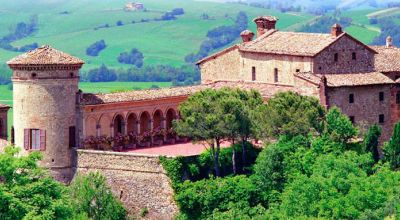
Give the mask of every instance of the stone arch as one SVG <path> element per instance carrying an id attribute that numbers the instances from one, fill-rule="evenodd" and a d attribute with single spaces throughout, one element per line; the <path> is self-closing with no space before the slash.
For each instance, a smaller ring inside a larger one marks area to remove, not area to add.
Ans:
<path id="1" fill-rule="evenodd" d="M 163 112 L 159 109 L 157 110 L 153 113 L 153 128 L 155 129 L 159 129 L 163 128 L 163 121 L 164 119 Z"/>
<path id="2" fill-rule="evenodd" d="M 166 128 L 168 129 L 172 128 L 172 124 L 173 120 L 175 120 L 177 118 L 177 114 L 175 110 L 173 108 L 169 108 L 166 113 Z"/>
<path id="3" fill-rule="evenodd" d="M 100 127 L 100 135 L 111 136 L 111 128 L 110 130 L 111 123 L 111 119 L 108 115 L 104 114 L 100 116 L 99 123 L 98 123 Z"/>
<path id="4" fill-rule="evenodd" d="M 85 135 L 86 137 L 93 136 L 97 136 L 97 120 L 93 117 L 89 117 L 86 119 L 85 128 Z"/>
<path id="5" fill-rule="evenodd" d="M 151 122 L 151 118 L 150 114 L 146 111 L 145 111 L 140 114 L 140 134 L 142 134 L 147 131 L 150 131 L 151 129 L 151 125 L 150 127 Z"/>
<path id="6" fill-rule="evenodd" d="M 138 126 L 137 126 L 139 122 L 138 123 L 138 118 L 136 114 L 134 113 L 128 113 L 128 116 L 126 122 L 127 120 L 127 130 L 128 134 L 132 132 L 135 134 L 138 134 L 139 130 L 138 132 Z"/>
<path id="7" fill-rule="evenodd" d="M 116 136 L 118 134 L 124 134 L 125 126 L 124 117 L 120 114 L 117 113 L 114 117 L 113 122 L 114 136 Z"/>

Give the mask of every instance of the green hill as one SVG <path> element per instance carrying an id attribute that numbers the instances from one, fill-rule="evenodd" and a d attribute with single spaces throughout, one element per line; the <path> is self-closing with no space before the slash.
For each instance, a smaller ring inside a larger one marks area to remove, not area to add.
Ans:
<path id="1" fill-rule="evenodd" d="M 48 44 L 84 59 L 87 63 L 84 68 L 92 68 L 103 63 L 111 67 L 126 67 L 130 66 L 118 63 L 117 58 L 120 53 L 137 47 L 145 56 L 144 65 L 163 64 L 178 66 L 184 64 L 184 57 L 190 53 L 197 52 L 202 41 L 206 39 L 207 31 L 218 26 L 233 24 L 236 14 L 240 11 L 245 11 L 250 19 L 256 16 L 268 14 L 280 17 L 278 27 L 282 29 L 312 19 L 311 15 L 299 13 L 281 13 L 276 11 L 242 5 L 242 4 L 207 2 L 188 0 L 147 0 L 143 1 L 146 12 L 141 11 L 129 12 L 123 10 L 126 0 L 112 0 L 98 1 L 88 0 L 72 1 L 60 0 L 50 1 L 42 0 L 34 2 L 25 0 L 17 1 L 0 0 L 2 7 L 0 13 L 1 19 L 0 23 L 2 27 L 13 27 L 19 22 L 28 22 L 31 15 L 38 15 L 38 30 L 32 35 L 19 41 L 13 42 L 13 46 L 18 47 L 36 42 L 40 45 Z M 166 12 L 176 8 L 184 8 L 185 15 L 178 16 L 178 20 L 139 22 L 143 19 L 150 19 L 159 18 Z M 86 56 L 85 51 L 88 46 L 101 39 L 105 40 L 107 47 L 96 57 Z M 20 53 L 0 50 L 0 63 Z M 0 32 L 0 36 L 4 36 L 9 32 L 8 28 L 3 28 Z M 207 14 L 210 18 L 206 20 L 201 18 L 201 14 Z M 107 24 L 111 27 L 95 29 L 95 28 Z M 117 21 L 122 21 L 124 25 L 120 26 L 115 25 Z"/>

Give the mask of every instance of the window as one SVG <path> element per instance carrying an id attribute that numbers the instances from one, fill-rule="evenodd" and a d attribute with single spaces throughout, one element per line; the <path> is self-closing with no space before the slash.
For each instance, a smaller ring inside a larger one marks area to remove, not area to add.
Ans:
<path id="1" fill-rule="evenodd" d="M 338 53 L 335 53 L 334 56 L 334 61 L 337 62 L 338 60 Z"/>
<path id="2" fill-rule="evenodd" d="M 400 104 L 400 92 L 397 92 L 396 95 L 396 103 L 399 104 Z"/>
<path id="3" fill-rule="evenodd" d="M 384 114 L 380 114 L 379 117 L 379 123 L 384 123 L 385 121 L 385 119 Z"/>
<path id="4" fill-rule="evenodd" d="M 255 81 L 256 79 L 256 69 L 253 65 L 252 70 L 252 81 Z"/>
<path id="5" fill-rule="evenodd" d="M 5 137 L 5 134 L 3 134 L 4 124 L 3 126 L 3 121 L 0 117 L 0 138 L 3 137 Z"/>
<path id="6" fill-rule="evenodd" d="M 35 129 L 24 129 L 24 146 L 25 150 L 45 150 L 46 140 L 46 132 L 45 130 Z"/>
<path id="7" fill-rule="evenodd" d="M 349 103 L 354 103 L 354 94 L 349 94 Z"/>
<path id="8" fill-rule="evenodd" d="M 379 101 L 384 101 L 384 92 L 379 92 Z"/>
<path id="9" fill-rule="evenodd" d="M 296 72 L 300 72 L 300 69 L 296 69 Z"/>
<path id="10" fill-rule="evenodd" d="M 32 78 L 34 78 L 38 75 L 35 73 L 33 73 L 31 74 Z"/>
<path id="11" fill-rule="evenodd" d="M 354 125 L 355 121 L 355 117 L 353 116 L 349 116 L 349 119 Z"/>
<path id="12" fill-rule="evenodd" d="M 76 147 L 75 136 L 75 126 L 71 126 L 70 128 L 69 126 L 69 147 L 72 148 Z"/>
<path id="13" fill-rule="evenodd" d="M 277 68 L 274 68 L 274 82 L 277 83 L 279 81 L 278 70 Z"/>
<path id="14" fill-rule="evenodd" d="M 74 73 L 72 72 L 70 72 L 70 77 L 73 78 L 74 77 Z"/>
<path id="15" fill-rule="evenodd" d="M 352 54 L 352 60 L 356 60 L 357 58 L 356 57 L 356 53 L 354 51 Z"/>

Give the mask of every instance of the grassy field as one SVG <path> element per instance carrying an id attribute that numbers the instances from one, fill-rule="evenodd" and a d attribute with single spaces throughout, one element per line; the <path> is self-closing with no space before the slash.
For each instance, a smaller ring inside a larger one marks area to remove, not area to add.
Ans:
<path id="1" fill-rule="evenodd" d="M 126 0 L 107 0 L 97 1 L 91 0 L 69 1 L 63 0 L 51 1 L 41 0 L 33 2 L 26 0 L 12 1 L 0 0 L 3 9 L 0 13 L 1 18 L 0 25 L 4 27 L 0 31 L 0 37 L 8 33 L 8 28 L 22 21 L 28 22 L 30 15 L 38 15 L 39 30 L 32 36 L 13 43 L 14 47 L 36 42 L 40 45 L 48 44 L 79 57 L 86 61 L 85 69 L 105 64 L 112 67 L 126 67 L 130 66 L 118 63 L 116 58 L 122 52 L 137 48 L 145 54 L 145 65 L 164 64 L 179 66 L 184 64 L 184 57 L 190 53 L 197 52 L 201 43 L 206 37 L 207 31 L 217 26 L 233 24 L 236 14 L 240 11 L 245 11 L 249 18 L 251 28 L 255 29 L 252 18 L 259 15 L 273 15 L 279 17 L 278 28 L 285 29 L 296 24 L 304 22 L 312 18 L 311 15 L 296 13 L 281 13 L 276 11 L 236 4 L 227 4 L 212 2 L 205 2 L 190 0 L 146 0 L 142 1 L 148 10 L 147 12 L 127 12 L 122 9 Z M 143 23 L 137 23 L 142 19 L 158 18 L 165 12 L 179 7 L 185 9 L 185 14 L 172 21 L 155 21 Z M 85 54 L 86 49 L 90 44 L 102 39 L 106 40 L 107 48 L 97 57 L 90 57 Z M 18 53 L 0 50 L 0 62 L 4 62 Z M 108 23 L 111 27 L 94 30 L 94 28 Z M 203 13 L 209 14 L 210 20 L 200 19 Z M 124 26 L 116 26 L 116 22 L 122 20 Z M 66 10 L 69 14 L 60 14 Z M 133 19 L 136 23 L 132 24 Z"/>

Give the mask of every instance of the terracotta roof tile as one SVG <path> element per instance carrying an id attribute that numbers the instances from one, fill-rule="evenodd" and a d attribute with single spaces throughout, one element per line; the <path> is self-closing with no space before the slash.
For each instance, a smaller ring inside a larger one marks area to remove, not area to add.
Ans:
<path id="1" fill-rule="evenodd" d="M 45 45 L 18 56 L 12 59 L 7 62 L 8 65 L 81 65 L 85 62 L 80 59 L 63 52 L 55 49 L 49 46 Z"/>
<path id="2" fill-rule="evenodd" d="M 6 109 L 10 108 L 10 106 L 3 104 L 0 103 L 0 109 Z"/>
<path id="3" fill-rule="evenodd" d="M 304 56 L 314 56 L 337 40 L 342 36 L 346 34 L 345 33 L 338 37 L 335 37 L 330 34 L 309 33 L 291 32 L 283 32 L 275 30 L 270 30 L 255 40 L 251 42 L 245 44 L 241 44 L 240 49 L 242 51 L 257 52 L 277 54 L 293 55 Z"/>
<path id="4" fill-rule="evenodd" d="M 379 53 L 375 55 L 375 70 L 381 72 L 400 72 L 400 48 L 394 47 L 395 46 L 390 47 L 382 46 L 372 46 L 370 47 Z"/>
<path id="5" fill-rule="evenodd" d="M 328 86 L 332 87 L 351 86 L 369 85 L 386 84 L 393 84 L 394 82 L 393 80 L 383 74 L 379 72 L 372 72 L 368 73 L 362 73 L 340 74 L 325 74 L 325 76 L 327 80 Z"/>
<path id="6" fill-rule="evenodd" d="M 159 89 L 144 90 L 124 92 L 117 93 L 103 94 L 93 94 L 87 93 L 83 94 L 83 99 L 82 101 L 84 105 L 94 105 L 111 103 L 124 102 L 129 102 L 160 99 L 172 97 L 188 96 L 194 93 L 208 88 L 219 89 L 225 87 L 238 88 L 246 90 L 254 89 L 259 91 L 264 98 L 268 98 L 272 96 L 279 91 L 283 91 L 294 90 L 293 86 L 283 85 L 279 85 L 255 82 L 245 82 L 223 81 L 219 81 L 208 84 L 195 85 L 195 86 L 178 87 Z"/>

